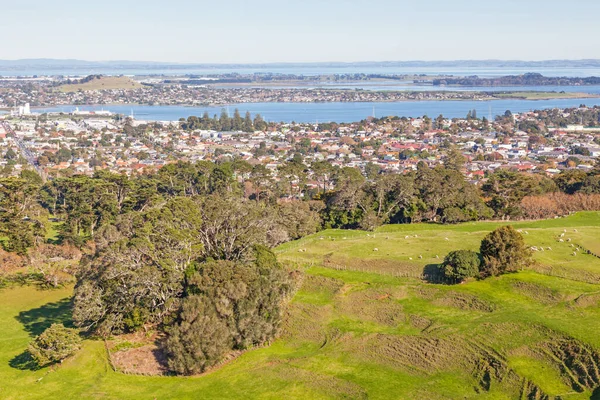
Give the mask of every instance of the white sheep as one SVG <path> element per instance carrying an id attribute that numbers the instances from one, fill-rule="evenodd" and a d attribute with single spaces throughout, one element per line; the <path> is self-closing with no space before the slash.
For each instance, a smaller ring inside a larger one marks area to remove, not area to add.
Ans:
<path id="1" fill-rule="evenodd" d="M 578 253 L 574 252 L 572 254 L 573 256 L 577 256 L 575 255 Z"/>
<path id="2" fill-rule="evenodd" d="M 567 242 L 571 242 L 571 238 L 567 238 Z"/>
<path id="3" fill-rule="evenodd" d="M 436 255 L 435 258 L 438 259 L 439 259 L 439 255 Z"/>
<path id="4" fill-rule="evenodd" d="M 374 252 L 378 251 L 378 248 L 374 248 L 373 251 L 376 251 Z"/>
<path id="5" fill-rule="evenodd" d="M 558 242 L 564 242 L 564 240 L 563 239 L 559 239 Z"/>
<path id="6" fill-rule="evenodd" d="M 547 250 L 552 251 L 552 248 L 551 247 L 547 247 Z"/>
<path id="7" fill-rule="evenodd" d="M 413 258 L 411 257 L 409 257 L 409 260 L 413 260 Z"/>
<path id="8" fill-rule="evenodd" d="M 574 232 L 577 233 L 578 232 L 577 229 L 574 229 Z"/>
<path id="9" fill-rule="evenodd" d="M 405 239 L 409 239 L 411 237 L 407 235 L 406 234 Z"/>
<path id="10" fill-rule="evenodd" d="M 529 234 L 528 231 L 524 231 L 524 232 L 527 236 Z"/>
<path id="11" fill-rule="evenodd" d="M 447 237 L 444 238 L 446 239 L 444 240 L 449 241 L 449 238 Z"/>
<path id="12" fill-rule="evenodd" d="M 565 236 L 565 234 L 563 233 L 561 234 L 560 235 L 561 238 Z"/>
<path id="13" fill-rule="evenodd" d="M 421 255 L 419 255 L 419 259 L 422 259 L 424 257 Z"/>

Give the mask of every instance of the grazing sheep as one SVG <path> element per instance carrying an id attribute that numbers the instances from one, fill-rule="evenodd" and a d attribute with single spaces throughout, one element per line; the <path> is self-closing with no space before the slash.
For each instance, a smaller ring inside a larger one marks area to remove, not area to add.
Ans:
<path id="1" fill-rule="evenodd" d="M 575 230 L 573 231 L 577 233 L 578 232 L 577 229 L 573 229 Z"/>
<path id="2" fill-rule="evenodd" d="M 571 238 L 567 238 L 567 242 L 571 242 Z"/>
<path id="3" fill-rule="evenodd" d="M 571 247 L 575 247 L 572 243 L 570 246 Z"/>
<path id="4" fill-rule="evenodd" d="M 369 237 L 372 235 L 368 234 L 365 236 Z"/>
<path id="5" fill-rule="evenodd" d="M 573 256 L 577 256 L 575 255 L 578 253 L 574 252 L 572 254 Z"/>
<path id="6" fill-rule="evenodd" d="M 563 239 L 559 239 L 558 242 L 564 242 L 564 240 Z"/>
<path id="7" fill-rule="evenodd" d="M 389 236 L 385 236 L 387 237 L 384 239 L 389 240 Z"/>
<path id="8" fill-rule="evenodd" d="M 568 231 L 565 229 L 562 231 L 565 233 Z"/>
<path id="9" fill-rule="evenodd" d="M 524 232 L 527 236 L 529 234 L 528 231 L 524 231 Z"/>
<path id="10" fill-rule="evenodd" d="M 551 247 L 547 247 L 547 250 L 552 251 L 552 248 Z"/>
<path id="11" fill-rule="evenodd" d="M 439 259 L 439 255 L 436 255 L 435 258 L 438 259 Z"/>
<path id="12" fill-rule="evenodd" d="M 448 241 L 449 241 L 449 238 L 445 237 L 445 240 Z"/>
<path id="13" fill-rule="evenodd" d="M 378 248 L 374 248 L 373 251 L 378 251 Z"/>
<path id="14" fill-rule="evenodd" d="M 343 240 L 346 240 L 347 238 L 348 237 L 343 237 Z"/>
<path id="15" fill-rule="evenodd" d="M 409 260 L 413 260 L 413 258 L 411 257 L 409 257 Z"/>
<path id="16" fill-rule="evenodd" d="M 561 238 L 565 236 L 565 235 L 563 232 L 560 236 Z"/>
<path id="17" fill-rule="evenodd" d="M 411 237 L 407 235 L 406 237 L 405 235 L 405 239 L 409 239 Z"/>
<path id="18" fill-rule="evenodd" d="M 415 234 L 414 237 L 417 238 L 418 238 L 418 235 Z"/>
<path id="19" fill-rule="evenodd" d="M 421 255 L 419 255 L 419 259 L 422 259 L 424 257 Z"/>

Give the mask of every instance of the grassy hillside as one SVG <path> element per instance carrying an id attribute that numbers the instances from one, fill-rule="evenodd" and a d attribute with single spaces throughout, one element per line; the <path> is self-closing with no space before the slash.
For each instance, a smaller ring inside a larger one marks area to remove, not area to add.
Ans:
<path id="1" fill-rule="evenodd" d="M 108 89 L 136 89 L 142 87 L 140 83 L 124 76 L 102 76 L 102 77 L 94 79 L 88 82 L 73 84 L 67 84 L 59 86 L 58 89 L 63 92 L 76 92 L 80 90 L 85 91 Z"/>
<path id="2" fill-rule="evenodd" d="M 600 382 L 600 335 L 600 259 L 578 251 L 574 257 L 572 244 L 592 245 L 600 242 L 600 213 L 582 213 L 568 218 L 515 224 L 530 245 L 553 249 L 535 253 L 537 264 L 533 269 L 502 277 L 451 286 L 421 281 L 424 271 L 427 278 L 448 251 L 455 249 L 476 249 L 481 238 L 500 223 L 472 223 L 453 226 L 423 225 L 386 226 L 373 233 L 331 230 L 279 247 L 279 258 L 296 263 L 305 271 L 304 281 L 289 310 L 282 337 L 269 347 L 250 351 L 215 371 L 197 378 L 128 376 L 111 370 L 103 342 L 86 340 L 82 352 L 55 368 L 32 371 L 22 355 L 31 337 L 54 321 L 69 321 L 69 289 L 43 292 L 29 286 L 0 290 L 0 398 L 194 399 L 199 398 L 348 398 L 403 399 L 479 398 L 500 399 L 559 397 L 566 399 L 589 399 Z M 562 233 L 573 241 L 560 243 L 556 239 Z"/>

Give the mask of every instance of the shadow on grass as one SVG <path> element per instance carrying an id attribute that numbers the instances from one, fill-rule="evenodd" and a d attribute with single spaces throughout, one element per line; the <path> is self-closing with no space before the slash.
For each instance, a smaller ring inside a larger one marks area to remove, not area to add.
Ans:
<path id="1" fill-rule="evenodd" d="M 43 331 L 55 323 L 61 323 L 67 327 L 73 327 L 71 318 L 72 312 L 72 304 L 70 299 L 64 299 L 57 302 L 48 303 L 38 308 L 20 312 L 15 318 L 22 324 L 27 332 L 33 337 L 40 335 Z"/>
<path id="2" fill-rule="evenodd" d="M 442 284 L 457 284 L 456 280 L 447 278 L 442 274 L 440 268 L 442 264 L 427 264 L 424 268 L 422 274 L 423 280 L 429 283 Z"/>
<path id="3" fill-rule="evenodd" d="M 16 369 L 23 370 L 27 370 L 34 371 L 40 369 L 38 365 L 34 360 L 28 351 L 26 350 L 9 361 L 9 366 Z"/>
<path id="4" fill-rule="evenodd" d="M 593 392 L 590 398 L 590 400 L 600 400 L 600 386 L 593 391 Z"/>

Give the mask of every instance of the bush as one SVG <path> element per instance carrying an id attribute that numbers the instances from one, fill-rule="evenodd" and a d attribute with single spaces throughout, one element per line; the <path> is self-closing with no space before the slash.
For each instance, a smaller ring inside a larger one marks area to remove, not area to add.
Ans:
<path id="1" fill-rule="evenodd" d="M 183 302 L 180 316 L 181 322 L 168 331 L 169 335 L 165 343 L 165 349 L 167 354 L 169 369 L 179 374 L 188 375 L 200 373 L 219 362 L 231 347 L 231 337 L 225 323 L 219 319 L 214 309 L 206 297 L 197 295 L 186 298 Z"/>
<path id="2" fill-rule="evenodd" d="M 67 328 L 60 324 L 53 324 L 40 335 L 29 345 L 28 350 L 32 357 L 40 367 L 62 361 L 76 352 L 81 347 L 81 340 L 77 329 Z"/>
<path id="3" fill-rule="evenodd" d="M 529 250 L 526 246 L 522 235 L 515 230 L 512 226 L 503 226 L 491 232 L 482 240 L 480 250 L 483 263 L 481 270 L 481 276 L 485 277 L 490 276 L 496 276 L 510 272 L 515 272 L 525 267 L 531 263 L 531 254 Z"/>
<path id="4" fill-rule="evenodd" d="M 165 346 L 169 367 L 172 371 L 182 374 L 192 374 L 199 373 L 216 364 L 229 352 L 263 344 L 274 338 L 278 333 L 283 311 L 283 301 L 292 289 L 289 273 L 280 266 L 274 254 L 264 246 L 254 246 L 253 260 L 246 262 L 222 260 L 208 261 L 194 266 L 194 270 L 186 272 L 187 280 L 186 297 L 183 301 L 177 322 L 168 332 L 169 336 L 165 342 Z"/>
<path id="5" fill-rule="evenodd" d="M 458 280 L 459 282 L 471 277 L 475 277 L 479 275 L 479 269 L 481 262 L 479 256 L 476 252 L 468 250 L 457 250 L 449 253 L 445 258 L 441 266 L 442 273 L 446 278 Z"/>

